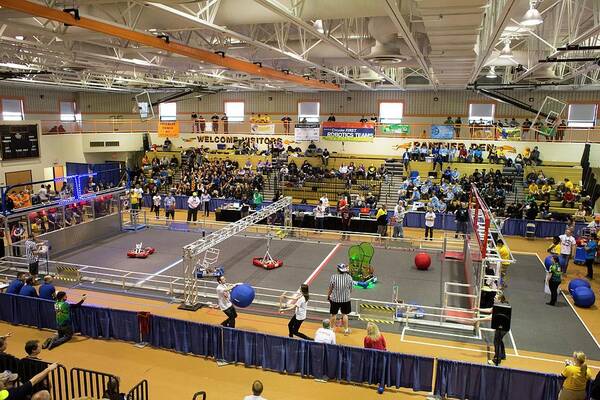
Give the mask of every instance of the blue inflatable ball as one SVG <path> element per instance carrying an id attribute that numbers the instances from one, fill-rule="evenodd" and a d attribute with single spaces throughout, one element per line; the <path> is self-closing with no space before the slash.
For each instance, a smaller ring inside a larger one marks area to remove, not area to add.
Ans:
<path id="1" fill-rule="evenodd" d="M 231 293 L 231 300 L 234 305 L 238 307 L 243 308 L 248 307 L 253 301 L 255 297 L 255 291 L 253 287 L 247 284 L 243 284 L 235 286 Z"/>
<path id="2" fill-rule="evenodd" d="M 572 294 L 574 301 L 576 306 L 584 308 L 588 308 L 595 304 L 595 295 L 592 289 L 583 286 L 575 289 Z"/>
<path id="3" fill-rule="evenodd" d="M 580 287 L 591 288 L 590 282 L 584 279 L 578 278 L 570 281 L 568 288 L 570 294 L 573 295 L 573 294 L 576 289 Z"/>
<path id="4" fill-rule="evenodd" d="M 553 255 L 549 255 L 545 258 L 544 263 L 545 267 L 547 271 L 549 271 L 551 266 L 553 262 Z"/>
<path id="5" fill-rule="evenodd" d="M 378 394 L 383 394 L 383 393 L 385 389 L 386 388 L 382 385 L 379 385 L 377 391 Z"/>

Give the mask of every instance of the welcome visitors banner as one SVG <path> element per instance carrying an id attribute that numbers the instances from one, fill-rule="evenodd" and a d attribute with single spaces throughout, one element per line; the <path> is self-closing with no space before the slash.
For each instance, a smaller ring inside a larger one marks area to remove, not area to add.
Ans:
<path id="1" fill-rule="evenodd" d="M 324 140 L 341 141 L 372 142 L 375 134 L 375 128 L 373 123 L 347 122 L 323 122 L 322 127 L 322 135 Z"/>
<path id="2" fill-rule="evenodd" d="M 294 131 L 295 137 L 295 141 L 299 142 L 306 141 L 320 141 L 320 123 L 299 123 L 295 125 Z"/>
<path id="3" fill-rule="evenodd" d="M 454 133 L 455 131 L 453 126 L 449 125 L 432 125 L 430 135 L 431 139 L 451 139 L 454 137 Z"/>

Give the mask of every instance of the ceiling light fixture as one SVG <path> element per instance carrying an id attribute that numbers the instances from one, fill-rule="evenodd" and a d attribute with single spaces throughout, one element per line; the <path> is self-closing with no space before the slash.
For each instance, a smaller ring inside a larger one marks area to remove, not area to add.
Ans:
<path id="1" fill-rule="evenodd" d="M 497 78 L 497 74 L 495 72 L 495 66 L 491 66 L 489 67 L 489 71 L 486 75 L 486 78 L 488 78 L 492 79 Z"/>
<path id="2" fill-rule="evenodd" d="M 20 41 L 24 40 L 24 36 L 22 35 L 18 35 L 14 37 L 16 38 L 15 39 Z"/>
<path id="3" fill-rule="evenodd" d="M 543 19 L 541 14 L 536 8 L 536 0 L 531 0 L 529 9 L 522 18 L 521 25 L 528 26 L 536 26 L 543 23 Z"/>
<path id="4" fill-rule="evenodd" d="M 504 46 L 500 53 L 499 58 L 512 58 L 513 56 L 512 49 L 511 51 L 510 44 L 510 39 L 506 39 L 504 43 L 506 44 Z"/>
<path id="5" fill-rule="evenodd" d="M 322 34 L 324 33 L 323 21 L 320 19 L 314 21 L 313 26 L 315 29 L 316 30 Z"/>

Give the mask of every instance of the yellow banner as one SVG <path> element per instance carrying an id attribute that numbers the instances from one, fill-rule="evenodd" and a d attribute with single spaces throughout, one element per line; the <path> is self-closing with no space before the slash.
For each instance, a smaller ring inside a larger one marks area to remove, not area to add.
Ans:
<path id="1" fill-rule="evenodd" d="M 173 137 L 177 138 L 180 134 L 179 121 L 159 121 L 158 124 L 158 137 Z"/>

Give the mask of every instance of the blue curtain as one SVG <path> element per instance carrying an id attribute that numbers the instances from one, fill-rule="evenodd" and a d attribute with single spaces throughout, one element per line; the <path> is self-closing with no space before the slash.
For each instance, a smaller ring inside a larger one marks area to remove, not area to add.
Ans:
<path id="1" fill-rule="evenodd" d="M 185 353 L 189 353 L 202 356 L 209 356 L 217 358 L 221 358 L 221 327 L 208 325 L 186 321 L 152 315 L 151 320 L 151 327 L 148 339 L 149 343 L 156 347 L 164 348 Z"/>
<path id="2" fill-rule="evenodd" d="M 438 359 L 437 363 L 436 380 L 434 395 L 445 396 L 454 398 L 474 400 L 500 400 L 521 399 L 542 400 L 557 399 L 562 383 L 562 379 L 559 375 L 538 373 L 491 366 Z"/>
<path id="3" fill-rule="evenodd" d="M 110 337 L 119 340 L 133 342 L 139 341 L 139 329 L 137 312 L 131 311 L 109 309 L 108 314 L 110 325 Z"/>
<path id="4" fill-rule="evenodd" d="M 101 182 L 107 184 L 118 185 L 120 178 L 120 164 L 117 162 L 108 162 L 101 164 L 91 164 L 91 171 L 97 174 L 94 178 L 94 180 L 97 184 Z"/>

